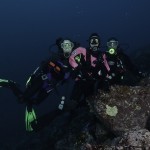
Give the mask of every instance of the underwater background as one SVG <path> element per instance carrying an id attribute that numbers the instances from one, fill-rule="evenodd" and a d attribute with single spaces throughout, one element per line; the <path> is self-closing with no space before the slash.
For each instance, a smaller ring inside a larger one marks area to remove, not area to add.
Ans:
<path id="1" fill-rule="evenodd" d="M 108 38 L 114 36 L 118 38 L 120 44 L 125 45 L 125 53 L 130 54 L 140 49 L 150 47 L 150 0 L 0 0 L 0 78 L 11 79 L 19 83 L 23 89 L 25 87 L 25 83 L 29 76 L 35 69 L 39 65 L 41 61 L 49 57 L 49 46 L 54 43 L 56 38 L 61 37 L 68 37 L 80 43 L 84 46 L 87 46 L 87 40 L 89 35 L 93 32 L 99 33 L 102 41 L 102 47 L 106 46 L 106 42 Z M 24 124 L 24 118 L 25 106 L 18 104 L 13 94 L 7 89 L 0 89 L 0 143 L 20 143 L 24 138 L 26 136 Z M 56 108 L 57 104 L 58 103 L 51 99 L 57 99 L 54 93 L 46 101 L 39 106 L 37 108 L 40 113 L 51 110 Z"/>

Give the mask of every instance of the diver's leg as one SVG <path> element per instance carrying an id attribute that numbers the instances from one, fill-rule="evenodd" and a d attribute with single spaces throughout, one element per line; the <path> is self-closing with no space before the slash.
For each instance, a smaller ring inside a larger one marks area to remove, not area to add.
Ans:
<path id="1" fill-rule="evenodd" d="M 94 94 L 95 94 L 96 88 L 96 81 L 94 80 L 87 80 L 87 81 L 84 86 L 85 92 L 86 97 L 90 96 Z"/>
<path id="2" fill-rule="evenodd" d="M 82 99 L 82 95 L 84 98 L 84 92 L 83 83 L 84 85 L 83 81 L 76 81 L 73 88 L 70 98 L 71 99 L 67 102 L 69 103 L 65 103 L 64 108 L 65 111 L 70 111 L 74 109 L 78 106 Z"/>
<path id="3" fill-rule="evenodd" d="M 24 101 L 26 101 L 30 99 L 41 89 L 43 84 L 43 80 L 42 80 L 41 76 L 40 76 L 36 78 L 31 82 L 33 83 L 29 85 L 25 90 L 23 96 Z"/>
<path id="4" fill-rule="evenodd" d="M 65 112 L 69 112 L 70 115 L 68 121 L 69 123 L 75 115 L 76 117 L 76 112 L 77 114 L 76 109 L 78 108 L 85 107 L 86 105 L 86 95 L 85 91 L 86 81 L 79 80 L 81 81 L 77 81 L 74 86 L 73 89 L 70 99 L 70 101 L 69 102 L 65 104 L 64 111 Z"/>
<path id="5" fill-rule="evenodd" d="M 63 113 L 64 113 L 64 108 L 63 110 L 59 109 L 57 109 L 55 110 L 50 112 L 43 115 L 39 117 L 35 120 L 31 122 L 32 129 L 35 131 L 38 131 L 49 125 L 55 118 Z M 47 91 L 41 90 L 37 97 L 33 99 L 32 100 L 33 104 L 38 104 L 45 100 L 49 95 L 50 93 L 45 92 Z"/>
<path id="6" fill-rule="evenodd" d="M 101 90 L 103 90 L 105 92 L 110 92 L 110 84 L 108 80 L 109 79 L 103 79 L 101 82 L 102 85 Z"/>
<path id="7" fill-rule="evenodd" d="M 11 80 L 0 79 L 0 87 L 3 87 L 11 89 L 13 93 L 17 98 L 20 103 L 20 98 L 22 97 L 23 93 L 19 87 L 17 83 Z"/>
<path id="8" fill-rule="evenodd" d="M 17 84 L 12 81 L 9 81 L 10 88 L 15 96 L 16 96 L 19 103 L 20 103 L 24 102 L 22 100 L 23 95 L 23 91 L 21 90 Z"/>
<path id="9" fill-rule="evenodd" d="M 33 108 L 33 105 L 36 105 L 40 103 L 48 97 L 49 93 L 45 93 L 47 92 L 43 90 L 39 90 L 41 91 L 36 95 L 36 92 L 34 96 L 28 99 L 24 99 L 24 100 L 27 104 L 25 114 L 25 119 L 26 131 L 37 131 L 41 129 L 45 126 L 47 125 L 47 120 L 48 122 L 47 116 L 41 117 L 42 118 L 37 118 L 36 114 Z M 51 117 L 53 117 L 52 115 Z M 50 117 L 49 119 L 51 119 Z"/>
<path id="10" fill-rule="evenodd" d="M 37 117 L 35 112 L 33 108 L 33 105 L 35 105 L 39 104 L 48 97 L 49 93 L 48 93 L 42 89 L 39 91 L 38 92 L 40 93 L 34 93 L 36 94 L 32 97 L 28 99 L 24 99 L 24 100 L 27 104 L 25 113 L 25 117 L 26 131 L 37 131 L 41 129 L 46 125 L 48 120 L 46 119 L 48 118 L 44 117 L 37 119 Z M 49 119 L 51 119 L 50 117 Z"/>
<path id="11" fill-rule="evenodd" d="M 86 81 L 78 80 L 80 81 L 76 81 L 73 88 L 70 98 L 70 99 L 75 101 L 78 102 L 80 101 L 82 96 L 84 93 L 84 82 Z"/>
<path id="12" fill-rule="evenodd" d="M 50 93 L 46 91 L 45 88 L 48 88 L 50 83 L 49 82 L 49 81 L 42 79 L 42 76 L 40 75 L 36 77 L 31 81 L 30 80 L 31 84 L 28 85 L 23 95 L 23 101 L 27 103 L 38 104 L 42 102 L 49 94 Z"/>
<path id="13" fill-rule="evenodd" d="M 32 104 L 36 104 L 37 105 L 44 101 L 49 95 L 51 93 L 47 93 L 45 89 L 41 89 L 41 90 L 37 92 L 39 93 L 35 93 L 36 95 L 27 100 L 31 101 Z M 29 101 L 29 103 L 30 103 L 30 102 Z"/>
<path id="14" fill-rule="evenodd" d="M 44 116 L 43 114 L 42 116 L 37 118 L 37 120 L 32 122 L 31 125 L 34 131 L 38 131 L 49 125 L 55 118 L 65 112 L 73 110 L 72 106 L 71 107 L 69 103 L 69 105 L 65 103 L 64 107 L 61 111 L 61 109 L 57 109 L 48 113 L 47 112 Z M 78 92 L 80 91 L 79 87 L 81 86 L 79 82 L 78 81 L 76 85 L 75 83 L 74 91 L 75 90 L 72 95 L 71 103 L 73 100 L 77 100 L 78 102 L 78 97 L 79 99 L 82 92 Z M 46 96 L 47 98 L 48 94 L 45 94 L 47 93 L 41 91 L 37 98 L 33 100 L 36 100 L 36 102 L 40 102 L 44 100 Z M 73 105 L 74 105 L 73 107 L 76 108 L 76 106 L 74 102 Z"/>

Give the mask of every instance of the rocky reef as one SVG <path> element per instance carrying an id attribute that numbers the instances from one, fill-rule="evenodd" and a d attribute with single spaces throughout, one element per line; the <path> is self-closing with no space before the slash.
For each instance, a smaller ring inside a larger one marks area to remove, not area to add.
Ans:
<path id="1" fill-rule="evenodd" d="M 97 150 L 101 148 L 110 148 L 121 149 L 129 147 L 136 150 L 139 149 L 143 149 L 141 147 L 150 148 L 150 134 L 149 130 L 150 126 L 150 122 L 149 118 L 150 114 L 150 78 L 146 78 L 142 80 L 138 86 L 122 86 L 116 85 L 111 87 L 111 90 L 108 94 L 102 91 L 98 91 L 97 95 L 92 96 L 87 99 L 87 104 L 89 105 L 77 109 L 73 112 L 63 114 L 55 119 L 48 127 L 41 131 L 33 135 L 27 140 L 16 147 L 16 150 Z"/>
<path id="2" fill-rule="evenodd" d="M 109 93 L 105 93 L 99 90 L 99 94 L 91 97 L 88 100 L 89 103 L 91 108 L 97 116 L 99 118 L 104 122 L 109 125 L 107 126 L 110 128 L 114 131 L 124 133 L 136 128 L 137 129 L 145 128 L 147 120 L 150 114 L 150 82 L 149 78 L 148 78 L 141 82 L 142 83 L 138 86 L 121 86 L 117 85 L 110 88 L 110 92 Z"/>

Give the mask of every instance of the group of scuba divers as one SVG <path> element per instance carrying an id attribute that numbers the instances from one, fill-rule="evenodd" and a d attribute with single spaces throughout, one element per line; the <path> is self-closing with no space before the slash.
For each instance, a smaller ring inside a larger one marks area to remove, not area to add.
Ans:
<path id="1" fill-rule="evenodd" d="M 123 53 L 117 39 L 113 37 L 107 40 L 107 49 L 104 51 L 101 50 L 101 41 L 100 36 L 96 33 L 92 33 L 89 37 L 88 41 L 89 45 L 86 49 L 79 44 L 67 38 L 66 39 L 60 38 L 56 39 L 56 46 L 58 51 L 52 54 L 49 59 L 43 61 L 37 69 L 33 72 L 29 78 L 26 83 L 26 87 L 24 91 L 21 90 L 17 83 L 11 80 L 0 79 L 0 87 L 5 87 L 11 89 L 17 99 L 22 105 L 23 102 L 26 106 L 25 115 L 26 131 L 36 131 L 41 129 L 45 126 L 57 116 L 67 111 L 71 111 L 81 105 L 86 103 L 86 97 L 91 95 L 96 94 L 98 89 L 104 90 L 106 92 L 110 92 L 110 86 L 114 84 L 122 84 L 123 82 L 125 73 L 128 71 L 132 72 L 133 75 L 140 78 L 145 77 L 145 73 L 141 72 L 135 67 L 131 61 L 128 56 Z M 47 122 L 43 121 L 44 117 L 37 117 L 35 112 L 33 106 L 42 102 L 47 98 L 52 91 L 57 90 L 58 85 L 62 86 L 65 82 L 66 84 L 70 78 L 73 79 L 74 83 L 73 89 L 70 97 L 70 101 L 73 105 L 73 107 L 68 105 L 65 101 L 66 96 L 62 94 L 57 110 L 51 112 L 48 116 L 49 118 Z"/>

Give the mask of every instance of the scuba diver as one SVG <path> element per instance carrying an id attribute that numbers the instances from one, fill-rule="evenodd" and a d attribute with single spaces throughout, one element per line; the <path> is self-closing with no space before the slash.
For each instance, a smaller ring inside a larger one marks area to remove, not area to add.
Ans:
<path id="1" fill-rule="evenodd" d="M 71 96 L 71 100 L 77 103 L 79 107 L 83 106 L 87 108 L 88 111 L 90 111 L 88 106 L 86 102 L 87 97 L 97 93 L 97 90 L 100 89 L 106 92 L 109 92 L 109 85 L 108 78 L 110 78 L 109 72 L 110 70 L 108 63 L 106 59 L 106 55 L 101 50 L 100 52 L 100 47 L 101 41 L 99 35 L 96 33 L 92 33 L 89 37 L 88 44 L 89 42 L 89 47 L 87 48 L 79 47 L 72 52 L 70 57 L 69 60 L 70 64 L 73 68 L 75 73 L 76 73 L 76 79 L 75 84 L 72 95 Z M 115 136 L 115 135 L 111 129 L 107 128 L 107 127 L 103 122 L 99 122 L 95 114 L 91 112 L 91 115 L 94 121 L 89 123 L 89 126 L 93 126 L 95 124 L 99 123 L 105 127 L 109 132 L 109 134 Z M 95 133 L 91 133 L 92 134 L 95 138 Z"/>
<path id="2" fill-rule="evenodd" d="M 71 40 L 60 38 L 56 40 L 56 46 L 58 46 L 58 50 L 59 52 L 57 57 L 53 57 L 53 56 L 49 59 L 45 61 L 44 60 L 38 68 L 37 66 L 37 68 L 29 78 L 26 83 L 26 88 L 24 92 L 18 87 L 16 83 L 10 80 L 0 80 L 0 86 L 10 88 L 20 103 L 24 103 L 27 105 L 25 114 L 26 124 L 26 130 L 28 131 L 32 131 L 33 129 L 31 125 L 31 122 L 35 121 L 37 124 L 37 118 L 33 108 L 33 105 L 35 105 L 39 104 L 47 98 L 51 92 L 51 91 L 55 90 L 57 85 L 63 84 L 67 81 L 70 76 L 70 72 L 71 68 L 69 65 L 68 59 L 70 54 L 71 53 L 74 46 L 74 44 Z M 62 96 L 61 102 L 59 106 L 58 105 L 58 109 L 55 113 L 55 115 L 60 113 L 63 108 L 65 96 Z"/>
<path id="3" fill-rule="evenodd" d="M 100 50 L 101 42 L 100 36 L 96 33 L 92 33 L 89 37 L 88 42 L 89 43 L 89 47 L 87 49 L 87 61 L 91 63 L 91 70 L 93 78 L 96 82 L 95 86 L 95 90 L 99 89 L 103 90 L 107 92 L 109 91 L 109 87 L 108 78 L 112 78 L 111 77 L 109 74 L 110 68 L 106 58 L 106 54 Z"/>
<path id="4" fill-rule="evenodd" d="M 107 60 L 110 67 L 110 74 L 112 78 L 109 79 L 109 83 L 112 85 L 113 84 L 123 84 L 124 80 L 124 76 L 127 71 L 129 71 L 136 77 L 140 77 L 138 78 L 145 77 L 146 74 L 138 70 L 131 61 L 129 57 L 125 54 L 123 52 L 119 45 L 119 44 L 118 40 L 114 37 L 111 38 L 109 38 L 107 42 L 107 51 L 106 49 Z"/>
<path id="5" fill-rule="evenodd" d="M 54 119 L 58 116 L 64 113 L 65 112 L 70 112 L 76 107 L 75 103 L 71 102 L 66 102 L 65 104 L 65 99 L 66 99 L 65 95 L 61 96 L 59 92 L 55 87 L 54 91 L 55 90 L 57 95 L 61 100 L 60 105 L 59 103 L 58 109 L 55 110 L 45 114 L 39 117 L 35 120 L 31 121 L 31 125 L 34 130 L 34 131 L 38 131 L 49 125 L 52 121 Z M 61 62 L 65 62 L 65 64 L 68 69 L 69 76 L 67 79 L 63 80 L 63 83 L 68 81 L 69 77 L 72 79 L 75 80 L 76 77 L 75 76 L 74 70 L 72 70 L 72 68 L 69 63 L 69 59 L 71 52 L 72 51 L 80 45 L 80 44 L 69 39 L 65 39 L 59 38 L 56 40 L 56 44 L 58 48 L 58 54 L 56 55 L 60 55 L 64 57 L 60 57 L 64 60 Z M 58 58 L 59 57 L 55 57 L 56 61 Z M 67 89 L 65 89 L 66 91 L 67 93 Z M 68 83 L 67 83 L 68 85 L 70 84 Z"/>
<path id="6" fill-rule="evenodd" d="M 109 91 L 109 87 L 107 79 L 108 75 L 108 73 L 110 69 L 104 54 L 100 51 L 99 52 L 100 40 L 98 34 L 94 33 L 89 37 L 89 48 L 87 48 L 79 47 L 72 52 L 70 57 L 69 60 L 70 64 L 73 68 L 75 73 L 76 73 L 76 79 L 74 89 L 72 93 L 71 98 L 72 99 L 76 102 L 82 103 L 82 101 L 84 105 L 86 102 L 85 100 L 87 96 L 89 96 L 95 94 L 99 84 L 101 80 L 101 82 L 105 83 L 105 87 L 104 90 Z"/>
<path id="7" fill-rule="evenodd" d="M 24 92 L 23 92 L 16 86 L 16 83 L 10 80 L 1 80 L 0 82 L 0 86 L 7 87 L 11 89 L 15 94 L 21 103 L 25 103 L 38 104 L 42 102 L 49 94 L 54 87 L 61 81 L 65 80 L 69 77 L 69 73 L 70 69 L 69 64 L 67 61 L 70 53 L 71 53 L 72 49 L 74 46 L 72 42 L 68 40 L 64 40 L 61 44 L 59 48 L 61 47 L 62 51 L 60 51 L 57 58 L 58 60 L 51 58 L 47 60 L 42 62 L 40 66 L 36 68 L 36 69 L 29 78 L 26 83 L 26 88 Z M 59 40 L 55 41 L 58 42 L 58 41 Z"/>

